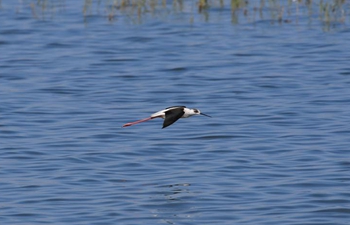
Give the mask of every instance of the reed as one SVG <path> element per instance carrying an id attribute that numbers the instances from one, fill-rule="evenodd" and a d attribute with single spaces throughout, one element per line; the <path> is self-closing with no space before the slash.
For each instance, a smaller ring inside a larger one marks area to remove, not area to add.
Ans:
<path id="1" fill-rule="evenodd" d="M 242 0 L 142 0 L 83 0 L 82 16 L 86 17 L 97 14 L 105 14 L 108 21 L 116 21 L 121 18 L 132 21 L 136 23 L 141 23 L 150 17 L 159 17 L 163 19 L 170 18 L 175 15 L 179 18 L 182 17 L 184 21 L 188 21 L 192 23 L 203 19 L 209 22 L 211 18 L 215 18 L 215 14 L 226 12 L 228 8 L 231 12 L 231 21 L 235 24 L 243 22 L 253 23 L 259 21 L 269 21 L 272 23 L 287 23 L 298 22 L 299 18 L 307 18 L 313 23 L 316 14 L 322 23 L 327 24 L 342 23 L 346 22 L 349 5 L 346 0 Z M 34 17 L 39 19 L 48 14 L 54 14 L 60 11 L 58 7 L 64 7 L 67 3 L 63 0 L 33 0 L 28 3 Z"/>

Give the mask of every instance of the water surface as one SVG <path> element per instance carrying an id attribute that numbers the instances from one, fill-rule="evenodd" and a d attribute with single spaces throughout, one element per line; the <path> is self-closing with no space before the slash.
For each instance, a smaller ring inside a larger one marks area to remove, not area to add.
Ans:
<path id="1" fill-rule="evenodd" d="M 337 24 L 328 32 L 318 22 L 310 24 L 308 18 L 299 18 L 298 23 L 273 23 L 269 20 L 232 24 L 230 14 L 221 13 L 221 18 L 205 21 L 199 19 L 194 23 L 170 19 L 148 18 L 140 24 L 125 23 L 121 21 L 110 22 L 104 17 L 94 13 L 84 21 L 80 6 L 67 6 L 66 11 L 57 14 L 52 18 L 34 18 L 30 10 L 12 7 L 3 3 L 0 31 L 0 192 L 0 220 L 2 224 L 282 224 L 290 225 L 303 224 L 349 224 L 350 212 L 349 176 L 350 168 L 350 65 L 350 35 L 347 24 Z M 124 123 L 147 117 L 157 111 L 173 105 L 184 105 L 201 110 L 213 118 L 197 116 L 182 120 L 163 130 L 161 119 L 121 129 Z"/>

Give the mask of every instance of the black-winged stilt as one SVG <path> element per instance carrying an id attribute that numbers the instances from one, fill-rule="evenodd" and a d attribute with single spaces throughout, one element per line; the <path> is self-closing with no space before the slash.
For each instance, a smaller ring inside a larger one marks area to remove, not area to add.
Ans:
<path id="1" fill-rule="evenodd" d="M 181 118 L 187 118 L 194 115 L 203 115 L 208 117 L 212 117 L 210 116 L 200 112 L 200 110 L 196 109 L 190 109 L 185 107 L 187 106 L 173 106 L 157 112 L 151 115 L 150 117 L 133 122 L 127 123 L 122 126 L 125 127 L 129 126 L 143 122 L 145 122 L 152 119 L 159 118 L 163 118 L 164 120 L 163 126 L 162 129 L 167 127 L 168 126 L 169 126 Z"/>

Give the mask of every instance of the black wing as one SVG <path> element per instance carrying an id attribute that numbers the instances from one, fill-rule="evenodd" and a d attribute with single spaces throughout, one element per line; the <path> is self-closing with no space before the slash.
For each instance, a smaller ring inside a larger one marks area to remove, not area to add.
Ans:
<path id="1" fill-rule="evenodd" d="M 177 108 L 170 110 L 166 112 L 165 113 L 165 118 L 162 129 L 172 124 L 182 117 L 184 115 L 184 111 L 183 108 Z"/>
<path id="2" fill-rule="evenodd" d="M 176 108 L 186 108 L 186 106 L 173 106 L 169 107 L 165 108 L 165 109 Z"/>

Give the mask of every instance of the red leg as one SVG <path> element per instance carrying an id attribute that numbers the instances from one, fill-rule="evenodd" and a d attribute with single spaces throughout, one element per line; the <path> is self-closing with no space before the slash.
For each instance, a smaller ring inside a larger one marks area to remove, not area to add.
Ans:
<path id="1" fill-rule="evenodd" d="M 126 127 L 129 126 L 143 122 L 145 122 L 149 120 L 154 119 L 153 117 L 149 117 L 149 118 L 142 119 L 137 121 L 124 124 L 122 127 Z"/>

